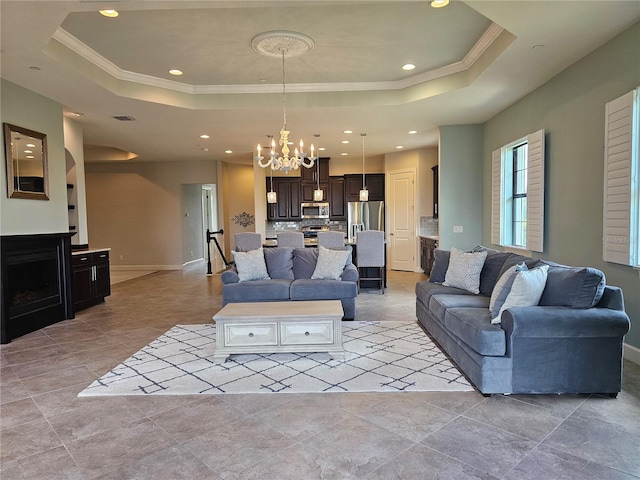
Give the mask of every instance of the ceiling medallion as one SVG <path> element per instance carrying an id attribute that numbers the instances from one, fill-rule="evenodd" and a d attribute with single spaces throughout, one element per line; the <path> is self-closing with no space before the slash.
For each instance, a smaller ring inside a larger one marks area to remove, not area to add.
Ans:
<path id="1" fill-rule="evenodd" d="M 262 33 L 255 36 L 251 42 L 252 48 L 257 52 L 263 55 L 272 57 L 281 58 L 283 54 L 287 58 L 304 55 L 313 50 L 315 43 L 311 37 L 301 33 L 281 30 L 282 31 L 271 31 Z"/>

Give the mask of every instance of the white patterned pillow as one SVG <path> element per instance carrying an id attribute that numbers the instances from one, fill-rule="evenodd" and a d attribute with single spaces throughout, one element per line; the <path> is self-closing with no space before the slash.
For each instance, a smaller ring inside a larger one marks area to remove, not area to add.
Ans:
<path id="1" fill-rule="evenodd" d="M 544 265 L 533 269 L 516 272 L 511 289 L 496 318 L 492 319 L 491 323 L 496 324 L 501 323 L 501 318 L 503 311 L 511 307 L 522 306 L 537 306 L 545 288 L 547 279 L 548 265 Z"/>
<path id="2" fill-rule="evenodd" d="M 253 280 L 270 279 L 268 274 L 263 252 L 263 247 L 245 252 L 232 251 L 234 258 L 237 271 L 240 282 Z"/>
<path id="3" fill-rule="evenodd" d="M 318 258 L 315 269 L 310 279 L 328 279 L 339 280 L 349 257 L 351 251 L 345 250 L 334 250 L 319 246 L 318 249 Z"/>
<path id="4" fill-rule="evenodd" d="M 479 294 L 480 276 L 487 255 L 487 251 L 474 252 L 468 253 L 452 246 L 449 264 L 445 276 L 445 280 L 442 285 L 463 289 L 475 294 Z"/>

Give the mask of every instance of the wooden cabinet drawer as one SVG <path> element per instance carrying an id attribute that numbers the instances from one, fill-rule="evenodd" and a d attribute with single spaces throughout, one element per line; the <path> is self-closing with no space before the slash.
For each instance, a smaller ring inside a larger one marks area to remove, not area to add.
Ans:
<path id="1" fill-rule="evenodd" d="M 224 346 L 251 346 L 274 345 L 278 344 L 276 323 L 268 323 L 260 324 L 257 323 L 253 324 L 224 324 L 224 335 L 225 337 Z"/>
<path id="2" fill-rule="evenodd" d="M 326 322 L 305 322 L 304 324 L 290 323 L 281 323 L 281 345 L 322 344 L 330 344 L 334 342 L 333 322 L 328 321 Z"/>

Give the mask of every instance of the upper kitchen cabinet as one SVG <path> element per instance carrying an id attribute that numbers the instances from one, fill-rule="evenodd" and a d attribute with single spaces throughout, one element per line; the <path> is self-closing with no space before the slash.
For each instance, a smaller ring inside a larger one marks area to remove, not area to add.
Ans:
<path id="1" fill-rule="evenodd" d="M 384 201 L 385 193 L 385 174 L 365 174 L 365 184 L 369 192 L 369 201 Z M 355 202 L 359 201 L 359 193 L 362 188 L 362 174 L 350 174 L 344 176 L 345 182 L 345 198 L 346 202 Z"/>
<path id="2" fill-rule="evenodd" d="M 301 214 L 300 208 L 301 204 L 301 183 L 299 178 L 273 177 L 273 189 L 276 193 L 277 199 L 277 203 L 273 204 L 267 204 L 267 220 L 271 221 L 292 220 L 301 220 Z M 270 191 L 270 179 L 267 177 L 267 191 Z"/>
<path id="3" fill-rule="evenodd" d="M 328 184 L 329 180 L 329 165 L 330 157 L 323 157 L 317 159 L 313 167 L 310 168 L 300 167 L 301 179 L 302 184 L 309 183 L 313 183 L 317 185 L 318 179 L 318 175 L 320 184 Z"/>
<path id="4" fill-rule="evenodd" d="M 345 197 L 345 180 L 343 176 L 333 176 L 329 178 L 329 196 L 330 220 L 347 220 L 347 213 Z"/>
<path id="5" fill-rule="evenodd" d="M 303 167 L 300 168 L 301 178 L 301 188 L 302 202 L 314 202 L 313 193 L 318 187 L 318 181 L 319 183 L 319 187 L 323 192 L 323 198 L 321 201 L 328 202 L 329 186 L 329 157 L 324 157 L 316 160 L 314 166 L 308 169 Z"/>

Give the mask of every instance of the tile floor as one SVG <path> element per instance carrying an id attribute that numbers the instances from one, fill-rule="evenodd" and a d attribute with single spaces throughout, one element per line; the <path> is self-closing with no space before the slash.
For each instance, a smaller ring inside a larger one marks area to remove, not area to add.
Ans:
<path id="1" fill-rule="evenodd" d="M 77 317 L 20 338 L 0 348 L 1 361 L 0 384 L 0 478 L 7 479 L 155 479 L 244 480 L 381 479 L 640 479 L 640 366 L 625 361 L 624 387 L 617 399 L 594 396 L 495 396 L 486 398 L 478 393 L 321 394 L 303 395 L 274 394 L 218 396 L 76 398 L 85 386 L 177 323 L 208 323 L 221 304 L 220 277 L 207 277 L 199 272 L 160 272 L 116 284 L 105 303 L 78 313 Z M 420 274 L 390 272 L 387 293 L 364 292 L 357 298 L 358 319 L 415 321 L 413 288 Z"/>

